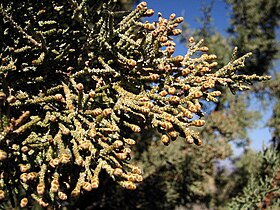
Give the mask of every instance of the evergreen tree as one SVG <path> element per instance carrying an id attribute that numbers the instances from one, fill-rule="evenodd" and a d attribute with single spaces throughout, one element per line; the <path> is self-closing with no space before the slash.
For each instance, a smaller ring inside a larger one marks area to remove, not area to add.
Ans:
<path id="1" fill-rule="evenodd" d="M 246 47 L 240 56 L 235 49 L 231 57 L 230 46 L 226 39 L 206 25 L 197 36 L 204 36 L 207 47 L 192 37 L 188 38 L 188 53 L 184 56 L 174 56 L 174 43 L 170 37 L 180 35 L 181 30 L 175 27 L 184 20 L 172 13 L 169 18 L 159 17 L 157 22 L 141 22 L 141 17 L 152 16 L 153 12 L 144 1 L 131 11 L 132 1 L 50 1 L 30 1 L 19 2 L 15 1 L 2 1 L 0 5 L 0 62 L 0 201 L 3 208 L 16 207 L 36 208 L 36 204 L 43 207 L 60 208 L 65 206 L 83 209 L 143 209 L 208 208 L 238 208 L 244 204 L 263 207 L 277 205 L 279 179 L 277 169 L 279 159 L 275 150 L 269 150 L 262 156 L 258 157 L 248 151 L 247 155 L 258 163 L 253 167 L 244 155 L 236 164 L 239 170 L 231 174 L 235 180 L 228 179 L 225 172 L 217 169 L 215 161 L 231 156 L 230 140 L 247 139 L 247 129 L 257 117 L 256 113 L 248 112 L 245 96 L 234 98 L 223 86 L 228 86 L 232 93 L 247 89 L 252 81 L 265 80 L 269 77 L 253 75 L 249 70 L 253 62 L 269 68 L 277 49 L 264 50 L 264 56 L 270 56 L 267 63 L 254 61 L 260 58 L 254 55 L 248 69 L 243 71 L 250 75 L 243 75 L 241 71 L 248 56 Z M 263 187 L 253 201 L 248 204 L 248 197 L 256 184 Z M 231 198 L 239 193 L 238 189 L 241 183 L 245 186 L 243 195 L 229 202 Z M 275 15 L 272 11 L 265 21 L 271 22 L 271 26 L 276 26 Z M 211 5 L 205 12 L 206 22 L 210 20 Z M 242 33 L 243 27 L 237 27 L 236 33 Z M 216 55 L 221 55 L 221 60 L 215 63 Z M 275 42 L 275 36 L 271 36 L 270 45 Z M 233 6 L 233 19 L 238 8 Z M 278 2 L 271 2 L 268 11 Z M 234 25 L 243 25 L 237 18 Z M 240 38 L 238 44 L 245 40 Z"/>
<path id="2" fill-rule="evenodd" d="M 252 52 L 253 56 L 247 60 L 248 64 L 246 71 L 251 73 L 255 73 L 259 75 L 266 73 L 271 69 L 273 60 L 279 58 L 279 42 L 276 37 L 276 30 L 280 23 L 280 2 L 276 0 L 251 0 L 247 1 L 233 0 L 227 0 L 227 1 L 231 8 L 231 26 L 229 30 L 230 34 L 232 34 L 232 41 L 233 45 L 238 47 L 240 51 L 237 53 Z"/>

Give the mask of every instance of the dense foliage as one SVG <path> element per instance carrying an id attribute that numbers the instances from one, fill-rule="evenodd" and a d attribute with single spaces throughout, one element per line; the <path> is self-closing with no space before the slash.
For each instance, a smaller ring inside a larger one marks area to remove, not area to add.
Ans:
<path id="1" fill-rule="evenodd" d="M 245 61 L 251 54 L 241 54 L 235 47 L 229 61 L 218 60 L 215 52 L 216 46 L 206 39 L 210 49 L 192 37 L 187 38 L 188 52 L 184 55 L 174 56 L 175 44 L 172 37 L 182 33 L 178 26 L 184 20 L 172 13 L 168 19 L 160 16 L 156 22 L 142 22 L 141 18 L 153 15 L 154 11 L 148 8 L 146 3 L 141 1 L 131 13 L 127 10 L 131 5 L 131 1 L 39 1 L 4 1 L 0 5 L 1 36 L 0 41 L 0 173 L 0 202 L 4 209 L 9 206 L 30 208 L 37 205 L 44 207 L 55 208 L 70 206 L 78 208 L 120 209 L 170 209 L 180 206 L 191 208 L 197 206 L 210 208 L 227 205 L 222 202 L 227 196 L 236 196 L 237 186 L 233 186 L 231 191 L 222 193 L 221 190 L 233 184 L 225 178 L 225 172 L 215 169 L 215 161 L 229 156 L 231 152 L 228 141 L 238 138 L 246 138 L 246 130 L 254 119 L 256 113 L 248 113 L 245 97 L 233 98 L 224 87 L 234 92 L 248 89 L 252 81 L 267 80 L 268 76 L 256 76 L 264 73 L 245 71 L 248 75 L 241 74 Z M 241 208 L 243 203 L 248 204 L 246 199 L 256 180 L 261 189 L 251 206 L 270 205 L 272 197 L 277 197 L 277 193 L 267 194 L 279 186 L 277 154 L 275 150 L 267 150 L 264 157 L 254 158 L 261 173 L 256 173 L 256 168 L 243 170 L 249 180 L 243 181 L 245 196 L 237 197 L 229 205 L 234 208 Z M 242 175 L 236 174 L 236 180 L 241 181 Z M 216 106 L 215 113 L 210 107 Z M 205 111 L 212 114 L 205 116 Z M 220 172 L 221 178 L 217 177 Z"/>

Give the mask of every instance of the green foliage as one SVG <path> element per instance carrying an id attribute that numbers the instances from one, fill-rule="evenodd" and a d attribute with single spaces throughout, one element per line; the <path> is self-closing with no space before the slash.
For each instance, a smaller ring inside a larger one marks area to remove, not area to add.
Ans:
<path id="1" fill-rule="evenodd" d="M 279 58 L 279 43 L 276 38 L 276 30 L 280 23 L 280 2 L 277 0 L 250 0 L 246 1 L 234 0 L 226 0 L 232 9 L 231 18 L 231 27 L 229 31 L 233 36 L 233 45 L 239 47 L 241 54 L 249 51 L 253 53 L 253 56 L 248 60 L 246 65 L 247 67 L 245 72 L 255 73 L 261 75 L 265 73 L 269 70 L 274 59 Z"/>
<path id="2" fill-rule="evenodd" d="M 259 96 L 267 94 L 269 96 L 263 99 L 268 102 L 267 105 L 272 106 L 274 100 L 275 101 L 272 118 L 268 121 L 268 126 L 272 128 L 273 132 L 272 136 L 272 140 L 275 146 L 279 148 L 279 84 L 279 73 L 272 72 L 273 68 L 273 61 L 280 58 L 279 55 L 279 40 L 277 40 L 277 30 L 279 30 L 280 18 L 280 3 L 276 0 L 261 1 L 251 0 L 247 1 L 227 0 L 232 9 L 231 20 L 231 26 L 229 30 L 231 37 L 231 43 L 240 49 L 239 53 L 250 51 L 253 52 L 253 56 L 249 59 L 246 62 L 247 69 L 240 72 L 248 72 L 255 73 L 259 75 L 265 74 L 269 72 L 273 76 L 273 80 L 268 84 L 263 84 L 256 87 L 253 92 Z"/>
<path id="3" fill-rule="evenodd" d="M 274 209 L 280 206 L 279 197 L 280 199 L 280 162 L 279 153 L 272 149 L 266 149 L 263 153 L 259 153 L 257 157 L 253 158 L 253 162 L 248 161 L 248 156 L 252 161 L 252 155 L 244 155 L 238 163 L 241 167 L 250 166 L 243 170 L 241 168 L 241 172 L 246 170 L 246 176 L 240 176 L 240 178 L 247 181 L 244 185 L 243 192 L 232 199 L 227 208 L 232 209 L 268 209 Z"/>
<path id="4" fill-rule="evenodd" d="M 273 80 L 266 89 L 268 89 L 268 92 L 271 97 L 271 98 L 275 100 L 275 103 L 273 109 L 273 114 L 271 118 L 268 123 L 268 125 L 271 129 L 272 128 L 273 133 L 272 137 L 272 141 L 275 147 L 279 149 L 277 150 L 280 151 L 280 111 L 279 113 L 280 105 L 280 74 L 276 72 Z"/>
<path id="5" fill-rule="evenodd" d="M 160 195 L 166 194 L 167 202 L 165 208 L 174 207 L 179 203 L 184 204 L 208 199 L 214 192 L 212 175 L 214 171 L 212 162 L 216 156 L 225 157 L 229 152 L 227 145 L 218 145 L 226 140 L 210 141 L 203 149 L 193 148 L 185 143 L 201 145 L 202 141 L 199 128 L 205 124 L 202 103 L 217 102 L 221 94 L 219 90 L 221 86 L 227 86 L 232 91 L 248 90 L 252 81 L 268 80 L 268 76 L 247 75 L 237 74 L 251 53 L 236 58 L 236 48 L 231 59 L 224 67 L 217 68 L 216 55 L 207 52 L 208 48 L 202 45 L 202 41 L 196 42 L 192 36 L 188 41 L 188 51 L 185 55 L 173 56 L 175 48 L 171 37 L 181 34 L 181 30 L 176 28 L 183 19 L 172 14 L 169 19 L 159 17 L 158 22 L 141 22 L 141 18 L 153 14 L 145 2 L 140 3 L 135 10 L 128 12 L 122 10 L 116 1 L 80 1 L 70 0 L 61 2 L 55 1 L 12 1 L 2 0 L 0 7 L 1 26 L 0 55 L 1 59 L 0 74 L 0 198 L 1 202 L 10 202 L 13 206 L 29 207 L 35 200 L 40 206 L 58 208 L 62 206 L 73 205 L 80 195 L 90 191 L 97 193 L 99 185 L 106 187 L 106 177 L 111 177 L 107 183 L 112 186 L 112 180 L 122 187 L 132 190 L 144 179 L 149 180 L 153 183 L 160 179 L 164 181 L 156 183 L 159 188 Z M 161 142 L 167 145 L 173 140 L 181 141 L 169 149 L 160 149 L 157 142 L 140 138 L 133 133 L 140 133 L 150 128 L 158 129 Z M 133 146 L 141 140 L 153 145 L 138 155 L 139 161 L 129 161 L 133 154 Z M 178 161 L 175 172 L 171 163 L 174 160 Z M 181 155 L 178 160 L 175 151 L 179 151 Z M 151 160 L 155 167 L 149 167 Z M 142 165 L 143 172 L 136 164 Z M 162 205 L 160 200 L 155 205 Z M 249 124 L 245 122 L 241 126 Z"/>

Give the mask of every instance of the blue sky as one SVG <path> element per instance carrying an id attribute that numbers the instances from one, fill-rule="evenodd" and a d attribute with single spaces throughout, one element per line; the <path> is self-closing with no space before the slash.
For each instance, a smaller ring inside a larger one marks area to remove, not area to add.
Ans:
<path id="1" fill-rule="evenodd" d="M 185 21 L 187 22 L 190 28 L 197 28 L 201 25 L 195 20 L 202 15 L 202 11 L 200 9 L 203 4 L 210 4 L 212 0 L 171 0 L 146 0 L 148 7 L 154 10 L 155 12 L 154 18 L 157 18 L 157 13 L 160 12 L 162 13 L 163 17 L 168 18 L 170 14 L 174 13 L 178 16 L 183 16 Z M 259 126 L 254 129 L 250 129 L 249 132 L 252 142 L 251 147 L 256 150 L 262 150 L 263 146 L 268 144 L 268 140 L 272 138 L 268 128 L 264 126 L 272 114 L 271 109 L 266 110 L 268 111 L 260 111 L 265 117 L 260 121 L 258 123 Z M 213 24 L 218 31 L 224 35 L 227 35 L 226 31 L 229 25 L 229 20 L 230 18 L 229 13 L 229 9 L 223 0 L 215 0 L 212 12 Z M 181 44 L 177 42 L 176 50 L 175 54 L 185 54 L 187 49 Z M 254 102 L 250 107 L 254 110 L 260 110 L 260 104 Z M 235 153 L 240 153 L 241 151 L 237 151 L 235 147 Z M 280 66 L 280 65 L 277 65 L 277 69 Z M 151 18 L 150 21 L 155 20 Z"/>
<path id="2" fill-rule="evenodd" d="M 210 0 L 155 0 L 147 0 L 148 8 L 155 9 L 155 13 L 156 15 L 158 11 L 162 13 L 164 17 L 168 18 L 171 13 L 174 13 L 178 15 L 176 16 L 183 16 L 185 20 L 190 26 L 192 28 L 197 27 L 199 26 L 196 20 L 196 17 L 199 17 L 202 13 L 200 10 L 201 6 L 204 3 L 208 4 L 212 1 Z M 229 16 L 228 13 L 227 6 L 224 2 L 223 0 L 216 0 L 214 3 L 213 12 L 212 14 L 213 16 L 215 28 L 216 26 L 222 34 L 225 32 L 228 25 Z"/>

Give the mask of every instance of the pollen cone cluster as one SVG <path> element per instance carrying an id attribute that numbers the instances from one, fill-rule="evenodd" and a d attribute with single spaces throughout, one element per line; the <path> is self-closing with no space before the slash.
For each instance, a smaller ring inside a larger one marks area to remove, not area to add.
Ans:
<path id="1" fill-rule="evenodd" d="M 42 207 L 47 207 L 56 201 L 61 203 L 78 197 L 81 193 L 99 188 L 99 172 L 104 171 L 124 188 L 133 189 L 143 180 L 141 169 L 128 162 L 132 156 L 131 147 L 138 142 L 132 138 L 132 133 L 139 133 L 147 127 L 156 127 L 162 134 L 161 141 L 166 145 L 180 136 L 188 143 L 200 145 L 202 141 L 193 128 L 205 125 L 200 101 L 204 100 L 216 102 L 222 93 L 214 89 L 219 86 L 229 86 L 233 91 L 248 89 L 248 82 L 255 80 L 265 80 L 269 77 L 248 76 L 235 74 L 238 69 L 244 66 L 244 60 L 248 55 L 230 61 L 227 66 L 215 71 L 211 69 L 217 65 L 215 61 L 216 56 L 207 54 L 208 47 L 202 46 L 202 41 L 196 42 L 193 38 L 189 39 L 188 52 L 184 55 L 173 55 L 175 48 L 173 37 L 182 33 L 178 26 L 183 19 L 172 14 L 167 19 L 160 16 L 156 22 L 141 22 L 141 18 L 153 15 L 153 10 L 147 8 L 147 4 L 143 1 L 131 12 L 116 11 L 115 1 L 39 1 L 26 1 L 22 2 L 2 0 L 0 7 L 0 118 L 0 199 L 17 199 L 17 193 L 24 191 L 25 195 L 17 201 L 17 206 L 26 207 L 31 199 L 36 200 Z"/>

